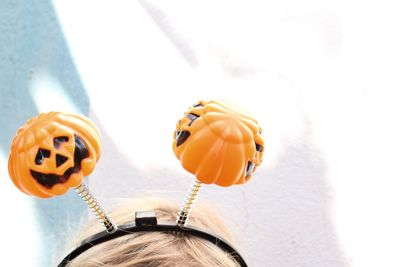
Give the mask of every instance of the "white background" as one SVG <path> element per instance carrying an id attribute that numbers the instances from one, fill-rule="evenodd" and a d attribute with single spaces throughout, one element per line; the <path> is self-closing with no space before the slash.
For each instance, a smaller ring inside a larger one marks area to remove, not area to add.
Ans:
<path id="1" fill-rule="evenodd" d="M 400 88 L 400 9 L 397 1 L 175 1 L 91 1 L 54 1 L 54 6 L 74 61 L 90 100 L 90 117 L 97 123 L 103 134 L 104 155 L 90 182 L 92 189 L 107 208 L 122 198 L 139 197 L 145 195 L 181 200 L 192 182 L 192 176 L 182 169 L 172 153 L 171 140 L 175 123 L 188 106 L 200 99 L 224 99 L 239 105 L 251 112 L 263 127 L 266 139 L 265 161 L 249 184 L 229 188 L 203 187 L 198 200 L 214 203 L 224 216 L 237 238 L 237 244 L 250 266 L 309 267 L 352 267 L 400 266 L 399 245 L 400 234 L 399 195 L 400 108 L 398 92 Z M 77 109 L 54 78 L 44 70 L 34 77 L 31 90 L 40 112 L 54 109 L 72 111 Z M 5 255 L 6 262 L 30 261 L 36 257 L 38 249 L 33 249 L 36 240 L 43 237 L 34 235 L 20 244 L 24 251 L 30 251 L 24 259 L 15 259 L 15 254 Z M 10 184 L 6 184 L 7 191 L 17 194 Z M 20 220 L 30 220 L 28 211 Z M 20 203 L 30 208 L 23 197 Z M 46 101 L 50 96 L 55 101 Z"/>

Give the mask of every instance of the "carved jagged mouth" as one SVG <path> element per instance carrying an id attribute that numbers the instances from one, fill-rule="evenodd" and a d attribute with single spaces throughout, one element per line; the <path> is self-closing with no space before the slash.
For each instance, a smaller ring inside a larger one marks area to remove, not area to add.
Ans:
<path id="1" fill-rule="evenodd" d="M 80 171 L 81 167 L 81 161 L 89 156 L 88 150 L 84 141 L 80 136 L 74 135 L 75 142 L 74 157 L 74 166 L 69 168 L 65 171 L 63 175 L 59 175 L 50 173 L 51 174 L 46 174 L 34 171 L 35 170 L 30 170 L 32 177 L 40 184 L 50 190 L 55 184 L 63 183 L 67 182 L 69 178 L 72 174 Z"/>

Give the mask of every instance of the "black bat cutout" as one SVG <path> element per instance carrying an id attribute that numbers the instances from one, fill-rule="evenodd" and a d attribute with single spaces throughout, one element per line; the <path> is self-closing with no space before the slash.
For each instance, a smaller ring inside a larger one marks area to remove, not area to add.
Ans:
<path id="1" fill-rule="evenodd" d="M 67 182 L 69 178 L 72 174 L 80 171 L 81 167 L 81 161 L 89 156 L 89 152 L 83 139 L 74 133 L 75 144 L 74 155 L 74 166 L 69 168 L 65 171 L 63 175 L 59 175 L 50 173 L 48 174 L 42 173 L 32 170 L 30 172 L 33 178 L 40 184 L 50 190 L 55 184 L 63 183 Z"/>

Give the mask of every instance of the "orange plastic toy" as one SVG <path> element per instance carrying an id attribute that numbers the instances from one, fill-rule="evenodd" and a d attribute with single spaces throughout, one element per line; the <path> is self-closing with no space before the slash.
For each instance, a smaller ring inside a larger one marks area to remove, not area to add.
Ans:
<path id="1" fill-rule="evenodd" d="M 256 120 L 225 103 L 217 101 L 201 101 L 191 107 L 177 123 L 173 145 L 174 152 L 184 168 L 196 176 L 196 180 L 188 193 L 180 210 L 176 221 L 177 225 L 182 227 L 187 225 L 194 202 L 201 188 L 202 184 L 214 184 L 225 187 L 244 183 L 250 180 L 255 170 L 260 164 L 263 158 L 264 146 L 264 140 L 261 129 Z"/>
<path id="2" fill-rule="evenodd" d="M 264 149 L 264 140 L 261 129 L 256 120 L 249 116 L 236 110 L 232 107 L 225 103 L 216 101 L 200 101 L 199 103 L 192 106 L 177 123 L 173 145 L 173 149 L 175 154 L 185 169 L 195 175 L 198 180 L 202 183 L 209 184 L 216 184 L 222 186 L 228 186 L 245 183 L 251 178 L 253 173 L 262 160 Z"/>
<path id="3" fill-rule="evenodd" d="M 94 169 L 101 153 L 101 144 L 99 131 L 92 121 L 82 115 L 66 114 L 59 112 L 51 112 L 42 114 L 27 121 L 25 125 L 19 129 L 12 142 L 8 165 L 10 177 L 17 188 L 27 194 L 42 198 L 47 198 L 64 194 L 70 188 L 74 188 L 77 193 L 88 205 L 105 227 L 108 233 L 113 233 L 117 230 L 116 226 L 106 214 L 92 193 L 83 181 L 84 177 L 89 175 Z"/>
<path id="4" fill-rule="evenodd" d="M 47 198 L 64 194 L 68 189 L 72 187 L 76 188 L 81 184 L 84 177 L 88 175 L 94 170 L 96 163 L 99 159 L 101 151 L 101 145 L 99 132 L 95 125 L 87 118 L 79 115 L 65 114 L 58 112 L 50 112 L 31 119 L 22 127 L 18 131 L 12 142 L 8 165 L 10 177 L 18 189 L 27 194 L 33 195 L 42 198 Z"/>

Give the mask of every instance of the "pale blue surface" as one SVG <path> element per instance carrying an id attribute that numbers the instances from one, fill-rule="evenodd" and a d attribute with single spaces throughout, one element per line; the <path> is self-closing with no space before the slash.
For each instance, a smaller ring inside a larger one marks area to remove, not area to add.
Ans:
<path id="1" fill-rule="evenodd" d="M 350 0 L 345 2 L 324 0 L 288 1 L 179 1 L 147 0 L 97 1 L 93 0 L 43 1 L 18 1 L 0 0 L 0 107 L 3 115 L 0 121 L 0 152 L 6 153 L 11 139 L 18 126 L 31 116 L 54 105 L 63 109 L 75 99 L 72 110 L 88 114 L 100 128 L 103 138 L 103 154 L 91 181 L 91 189 L 107 211 L 122 198 L 149 196 L 182 200 L 193 177 L 182 169 L 171 150 L 171 139 L 176 121 L 187 107 L 200 99 L 224 99 L 237 104 L 251 112 L 263 126 L 266 137 L 265 159 L 253 180 L 244 186 L 227 188 L 204 186 L 197 201 L 207 201 L 220 210 L 232 228 L 238 244 L 250 266 L 365 267 L 400 266 L 397 244 L 400 237 L 400 217 L 396 211 L 400 202 L 398 156 L 400 149 L 399 97 L 400 49 L 398 2 L 384 0 L 378 5 L 373 1 Z M 5 157 L 0 153 L 0 208 L 3 214 L 10 214 L 16 229 L 24 229 L 23 243 L 8 230 L 3 236 L 2 266 L 54 266 L 48 259 L 54 254 L 60 254 L 66 239 L 79 222 L 86 209 L 73 193 L 48 201 L 33 201 L 16 190 L 6 175 Z M 8 220 L 2 220 L 2 229 L 8 229 Z M 34 221 L 30 215 L 31 210 L 40 216 Z M 36 263 L 36 257 L 42 252 L 42 261 Z"/>
<path id="2" fill-rule="evenodd" d="M 78 107 L 81 113 L 88 114 L 89 101 L 71 56 L 51 1 L 46 0 L 34 1 L 26 1 L 0 0 L 0 107 L 2 115 L 0 119 L 0 150 L 7 156 L 11 140 L 18 128 L 29 118 L 38 114 L 38 107 L 41 103 L 34 103 L 31 86 L 37 72 L 46 72 L 59 82 L 66 94 L 74 101 L 74 105 Z M 72 191 L 64 196 L 46 200 L 31 198 L 35 208 L 36 219 L 41 226 L 41 242 L 40 246 L 43 256 L 39 266 L 51 266 L 51 255 L 57 255 L 64 247 L 64 239 L 68 232 L 73 230 L 74 222 L 79 222 L 81 216 L 86 215 L 86 208 L 83 202 Z M 1 176 L 7 176 L 3 169 Z"/>

